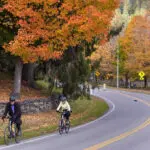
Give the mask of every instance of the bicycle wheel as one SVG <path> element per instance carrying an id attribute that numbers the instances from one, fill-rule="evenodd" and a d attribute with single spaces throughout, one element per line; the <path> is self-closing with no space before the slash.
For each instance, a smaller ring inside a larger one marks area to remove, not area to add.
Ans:
<path id="1" fill-rule="evenodd" d="M 4 141 L 6 145 L 8 145 L 13 142 L 12 141 L 13 136 L 10 130 L 10 128 L 11 127 L 7 126 L 4 131 Z"/>
<path id="2" fill-rule="evenodd" d="M 22 131 L 21 128 L 19 132 L 17 128 L 15 124 L 15 142 L 18 143 L 22 140 Z"/>
<path id="3" fill-rule="evenodd" d="M 69 132 L 70 126 L 70 122 L 68 121 L 66 121 L 65 130 L 66 134 L 70 133 Z"/>
<path id="4" fill-rule="evenodd" d="M 59 131 L 60 135 L 63 134 L 63 129 L 64 131 L 63 127 L 64 129 L 63 120 L 61 120 L 59 124 Z"/>

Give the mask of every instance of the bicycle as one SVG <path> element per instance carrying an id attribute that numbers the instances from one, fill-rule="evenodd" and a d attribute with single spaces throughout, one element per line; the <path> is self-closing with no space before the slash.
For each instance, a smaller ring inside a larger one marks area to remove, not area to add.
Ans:
<path id="1" fill-rule="evenodd" d="M 19 143 L 21 141 L 22 137 L 22 133 L 21 129 L 18 133 L 18 131 L 16 124 L 13 122 L 12 121 L 11 117 L 7 117 L 5 118 L 9 120 L 9 121 L 7 126 L 4 131 L 4 141 L 6 145 L 8 145 L 13 142 L 11 141 L 13 140 L 17 143 Z M 20 135 L 19 133 L 20 132 Z"/>
<path id="2" fill-rule="evenodd" d="M 65 120 L 67 119 L 63 116 L 66 114 L 66 110 L 65 109 L 62 113 L 61 111 L 61 118 L 59 122 L 59 131 L 60 135 L 63 134 L 63 133 L 65 129 L 65 133 L 68 134 L 69 133 L 70 125 L 70 121 L 69 120 Z"/>

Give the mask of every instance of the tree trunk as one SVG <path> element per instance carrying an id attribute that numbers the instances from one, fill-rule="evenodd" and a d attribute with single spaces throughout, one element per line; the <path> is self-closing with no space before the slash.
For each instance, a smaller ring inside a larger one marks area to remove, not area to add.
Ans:
<path id="1" fill-rule="evenodd" d="M 125 74 L 125 87 L 128 88 L 128 81 L 129 77 L 128 79 L 128 74 Z"/>
<path id="2" fill-rule="evenodd" d="M 38 65 L 34 63 L 30 63 L 29 65 L 28 72 L 28 84 L 29 86 L 34 88 L 35 87 L 34 76 L 34 71 L 37 66 Z"/>
<path id="3" fill-rule="evenodd" d="M 35 87 L 34 78 L 34 71 L 37 66 L 37 64 L 33 63 L 28 63 L 30 64 L 25 64 L 23 67 L 22 79 L 26 81 L 27 81 L 28 85 L 29 86 L 34 88 Z"/>
<path id="4" fill-rule="evenodd" d="M 29 65 L 28 64 L 24 64 L 23 66 L 22 75 L 22 80 L 27 81 L 28 81 L 28 71 Z"/>
<path id="5" fill-rule="evenodd" d="M 144 88 L 147 88 L 148 83 L 147 82 L 147 76 L 145 76 L 144 79 Z"/>
<path id="6" fill-rule="evenodd" d="M 21 60 L 21 58 L 18 58 L 16 62 L 15 69 L 14 81 L 14 85 L 13 94 L 17 97 L 15 98 L 20 98 L 21 84 L 22 72 L 23 64 Z"/>

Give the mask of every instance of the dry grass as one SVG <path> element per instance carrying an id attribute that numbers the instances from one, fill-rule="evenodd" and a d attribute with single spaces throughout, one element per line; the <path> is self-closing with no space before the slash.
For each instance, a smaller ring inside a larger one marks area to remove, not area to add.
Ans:
<path id="1" fill-rule="evenodd" d="M 23 115 L 22 119 L 23 123 L 22 128 L 23 128 L 23 132 L 33 131 L 35 130 L 39 130 L 40 128 L 44 128 L 50 126 L 56 126 L 58 123 L 60 115 L 58 114 L 54 111 L 48 111 L 50 112 L 46 112 L 35 114 Z M 71 120 L 75 120 L 83 117 L 86 112 L 81 112 L 83 113 L 73 114 L 72 113 Z M 2 120 L 0 120 L 0 125 L 1 123 L 0 130 L 0 136 L 4 135 L 3 134 L 4 128 L 6 127 L 7 123 L 7 122 L 6 120 L 3 124 Z"/>
<path id="2" fill-rule="evenodd" d="M 58 116 L 55 111 L 49 111 L 51 112 L 41 113 L 35 114 L 23 115 L 22 118 L 23 123 L 22 127 L 24 132 L 27 131 L 29 131 L 38 130 L 39 128 L 51 125 L 55 125 L 57 124 Z M 7 120 L 3 123 L 1 119 L 0 121 L 0 125 L 1 123 L 0 130 L 0 136 L 2 136 L 3 135 L 3 131 L 7 124 Z"/>

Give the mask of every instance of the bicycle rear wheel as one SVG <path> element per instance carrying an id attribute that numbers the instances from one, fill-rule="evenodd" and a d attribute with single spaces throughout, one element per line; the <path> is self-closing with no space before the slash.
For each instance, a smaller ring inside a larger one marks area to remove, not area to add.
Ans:
<path id="1" fill-rule="evenodd" d="M 6 145 L 8 145 L 13 142 L 12 141 L 13 136 L 10 130 L 10 128 L 11 127 L 7 126 L 4 131 L 4 141 Z"/>

